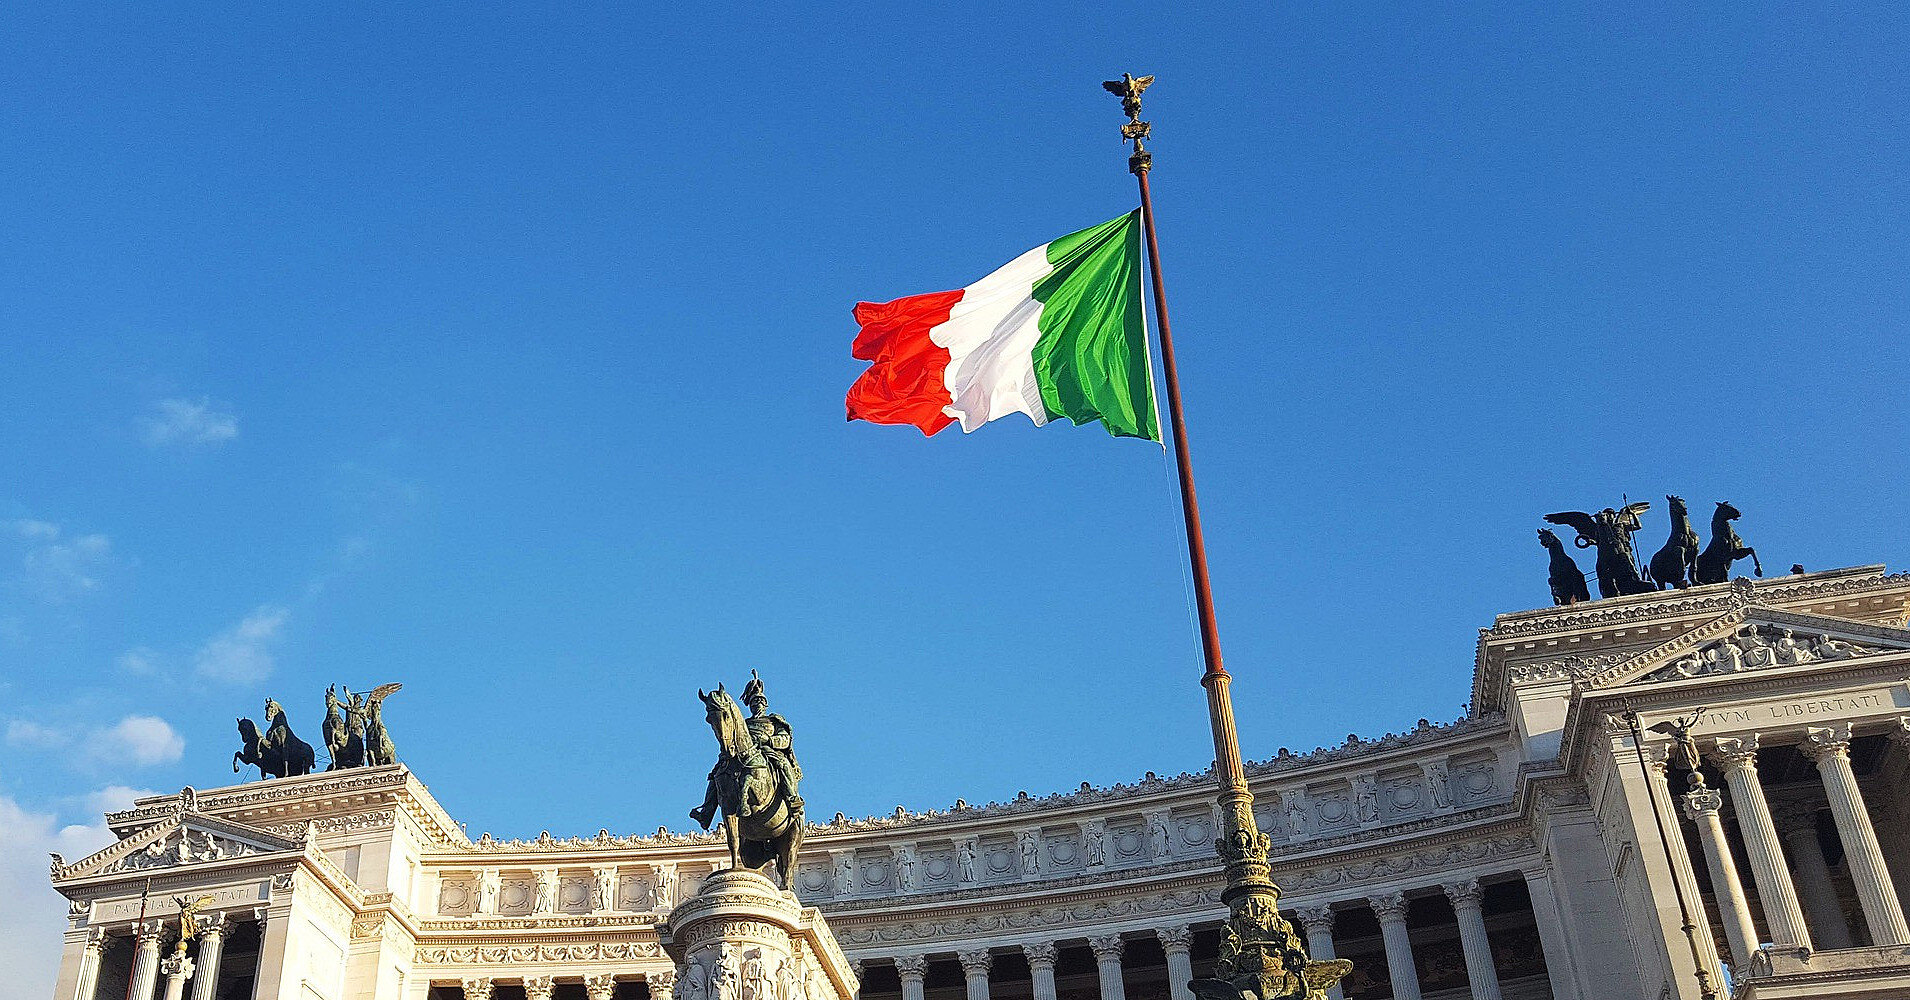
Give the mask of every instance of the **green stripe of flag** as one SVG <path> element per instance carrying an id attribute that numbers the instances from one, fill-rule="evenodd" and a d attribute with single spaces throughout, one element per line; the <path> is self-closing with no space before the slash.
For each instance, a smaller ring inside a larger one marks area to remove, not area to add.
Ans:
<path id="1" fill-rule="evenodd" d="M 1078 425 L 1099 419 L 1111 434 L 1160 441 L 1143 316 L 1139 276 L 1141 227 L 1138 209 L 1113 220 L 1052 241 L 1046 252 L 1053 272 L 1035 283 L 1032 297 L 1044 306 L 1037 323 L 1041 335 L 1033 351 L 1034 370 L 1048 418 L 1067 417 Z"/>

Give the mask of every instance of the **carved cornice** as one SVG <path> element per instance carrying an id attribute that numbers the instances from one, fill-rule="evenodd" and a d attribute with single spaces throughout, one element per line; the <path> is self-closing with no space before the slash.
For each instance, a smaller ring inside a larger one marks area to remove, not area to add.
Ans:
<path id="1" fill-rule="evenodd" d="M 654 941 L 598 941 L 565 943 L 517 941 L 463 945 L 421 946 L 414 951 L 413 960 L 421 965 L 446 966 L 492 966 L 550 962 L 556 963 L 619 962 L 666 960 L 661 946 Z"/>

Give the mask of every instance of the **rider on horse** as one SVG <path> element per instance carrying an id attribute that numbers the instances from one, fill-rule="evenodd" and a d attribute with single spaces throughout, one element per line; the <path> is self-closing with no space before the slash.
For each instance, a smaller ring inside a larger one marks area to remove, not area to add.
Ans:
<path id="1" fill-rule="evenodd" d="M 752 670 L 752 678 L 744 689 L 743 700 L 752 713 L 745 723 L 752 738 L 781 783 L 791 810 L 800 812 L 803 803 L 796 790 L 803 773 L 792 752 L 792 728 L 781 715 L 768 712 L 768 702 L 763 684 L 756 672 Z M 708 778 L 706 797 L 702 805 L 690 813 L 693 818 L 707 829 L 718 808 L 717 773 L 723 763 L 720 759 Z"/>

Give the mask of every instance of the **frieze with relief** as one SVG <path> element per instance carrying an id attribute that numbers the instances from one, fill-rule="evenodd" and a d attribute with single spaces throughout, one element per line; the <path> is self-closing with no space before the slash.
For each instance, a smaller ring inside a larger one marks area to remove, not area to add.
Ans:
<path id="1" fill-rule="evenodd" d="M 423 965 L 493 965 L 536 962 L 572 962 L 637 961 L 663 958 L 661 946 L 651 942 L 589 942 L 568 944 L 535 943 L 433 947 L 419 947 L 414 954 L 414 961 Z"/>
<path id="2" fill-rule="evenodd" d="M 1218 905 L 1220 887 L 1176 891 L 1155 895 L 1088 902 L 1070 906 L 1051 906 L 977 914 L 944 920 L 910 920 L 868 925 L 844 922 L 835 929 L 839 940 L 850 947 L 910 942 L 959 940 L 990 934 L 1089 923 L 1104 923 L 1131 917 L 1206 910 Z"/>
<path id="3" fill-rule="evenodd" d="M 1830 662 L 1877 654 L 1879 649 L 1837 638 L 1827 633 L 1801 634 L 1795 628 L 1759 623 L 1746 623 L 1730 634 L 1689 653 L 1644 677 L 1643 682 L 1658 682 L 1824 662 Z"/>

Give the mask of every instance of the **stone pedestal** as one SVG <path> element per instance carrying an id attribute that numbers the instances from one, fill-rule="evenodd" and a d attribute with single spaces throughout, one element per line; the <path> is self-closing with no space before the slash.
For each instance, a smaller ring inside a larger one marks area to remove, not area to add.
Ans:
<path id="1" fill-rule="evenodd" d="M 778 890 L 768 878 L 748 870 L 726 870 L 707 878 L 696 894 L 676 906 L 658 932 L 663 947 L 676 966 L 674 1000 L 853 1000 L 860 985 L 819 909 L 802 905 L 791 892 Z"/>

